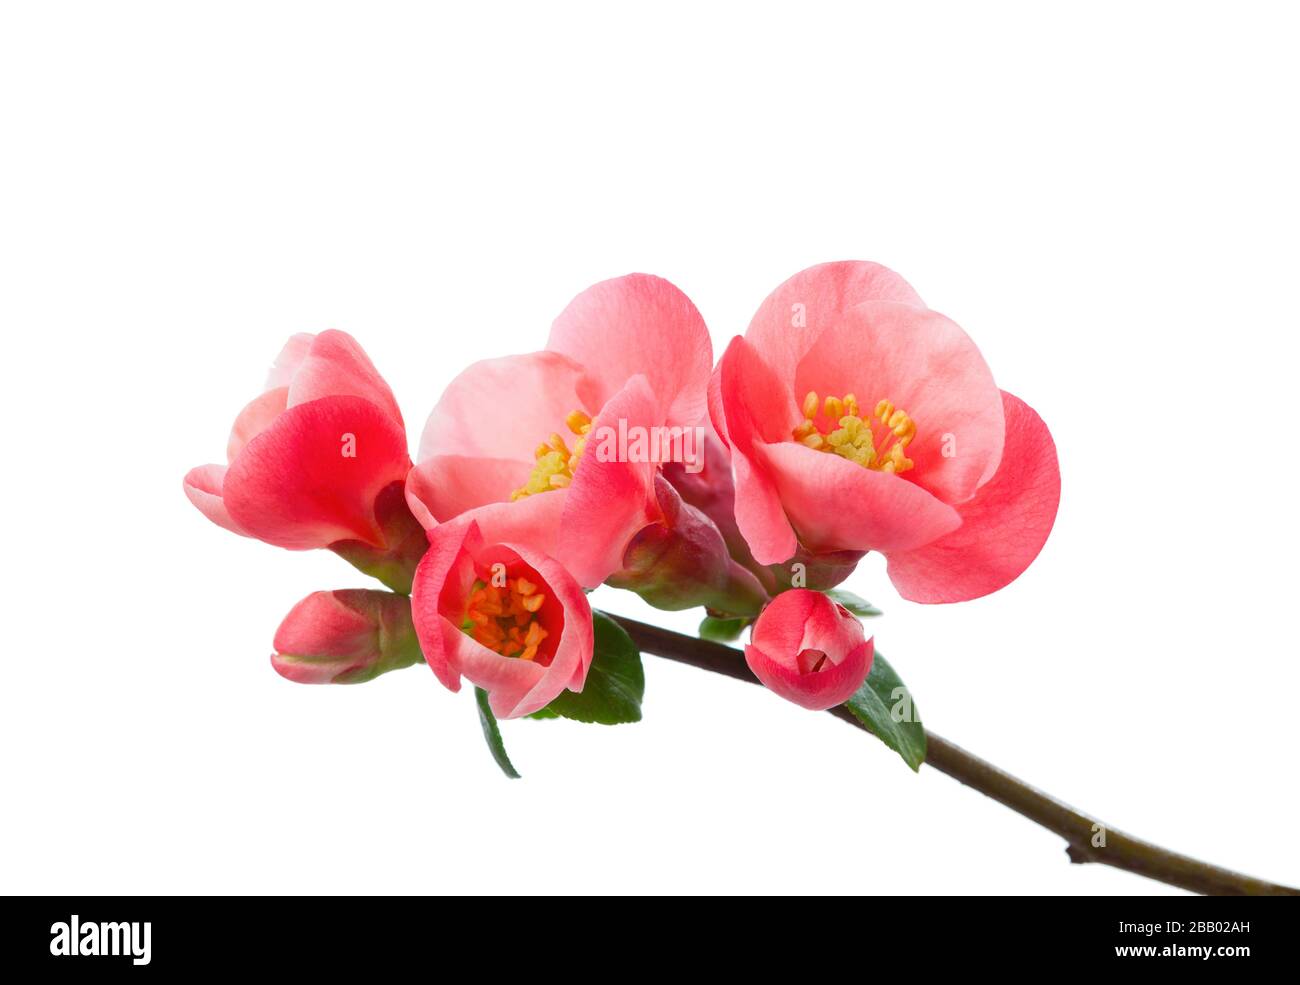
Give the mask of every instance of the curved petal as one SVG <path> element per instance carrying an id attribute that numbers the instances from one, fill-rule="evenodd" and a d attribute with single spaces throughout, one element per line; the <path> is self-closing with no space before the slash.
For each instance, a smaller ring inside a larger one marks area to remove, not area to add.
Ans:
<path id="1" fill-rule="evenodd" d="M 327 397 L 350 396 L 363 398 L 385 412 L 399 429 L 404 429 L 403 419 L 392 392 L 359 344 L 349 334 L 336 330 L 327 330 L 314 337 L 307 351 L 293 371 L 288 387 L 287 406 L 292 407 Z M 282 354 L 287 369 L 297 354 L 290 349 L 295 345 L 296 336 Z M 281 370 L 278 365 L 272 372 L 272 379 L 276 379 Z"/>
<path id="2" fill-rule="evenodd" d="M 223 487 L 227 466 L 212 464 L 194 468 L 186 475 L 183 483 L 185 494 L 197 508 L 214 523 L 234 533 L 244 536 L 252 536 L 232 518 L 223 499 Z"/>
<path id="3" fill-rule="evenodd" d="M 464 676 L 476 686 L 488 692 L 489 704 L 496 718 L 505 719 L 522 716 L 542 708 L 564 688 L 561 681 L 550 698 L 541 701 L 531 700 L 529 696 L 543 689 L 549 669 L 535 662 L 499 655 L 461 632 L 458 647 L 458 658 Z M 528 706 L 528 711 L 518 710 Z"/>
<path id="4" fill-rule="evenodd" d="M 897 302 L 924 307 L 920 297 L 902 277 L 882 265 L 864 261 L 840 261 L 820 264 L 801 271 L 783 283 L 765 299 L 752 319 L 745 336 L 781 379 L 791 381 L 799 361 L 824 330 L 836 324 L 841 313 L 860 303 L 876 300 Z"/>
<path id="5" fill-rule="evenodd" d="M 316 336 L 310 333 L 299 333 L 290 337 L 276 359 L 269 373 L 264 389 L 288 388 L 295 374 L 307 355 Z"/>
<path id="6" fill-rule="evenodd" d="M 253 537 L 291 550 L 323 547 L 340 540 L 357 539 L 377 547 L 386 546 L 374 513 L 375 498 L 391 482 L 404 482 L 410 464 L 403 431 L 388 414 L 369 401 L 353 396 L 334 396 L 291 407 L 245 446 L 226 472 L 223 487 L 224 502 L 233 520 Z"/>
<path id="7" fill-rule="evenodd" d="M 562 529 L 562 520 L 570 489 L 561 489 L 542 494 L 524 497 L 514 502 L 493 503 L 477 508 L 464 515 L 472 517 L 481 529 L 486 540 L 491 543 L 509 543 L 523 550 L 555 557 Z"/>
<path id="8" fill-rule="evenodd" d="M 232 462 L 247 443 L 268 427 L 287 408 L 288 387 L 279 387 L 273 389 L 269 389 L 249 403 L 237 417 L 227 443 L 227 461 Z"/>
<path id="9" fill-rule="evenodd" d="M 769 653 L 776 654 L 794 653 L 803 648 L 805 626 L 820 598 L 830 600 L 820 593 L 804 589 L 793 589 L 778 594 L 766 607 L 751 631 L 751 643 Z"/>
<path id="10" fill-rule="evenodd" d="M 707 385 L 712 365 L 711 341 L 703 319 L 690 299 L 669 281 L 648 274 L 631 274 L 596 284 L 577 296 L 553 323 L 546 349 L 567 355 L 587 369 L 582 391 L 587 406 L 599 408 L 619 392 L 633 375 L 644 374 L 658 403 L 660 423 L 683 426 L 694 425 L 705 414 Z"/>
<path id="11" fill-rule="evenodd" d="M 521 461 L 456 455 L 437 455 L 425 460 L 409 472 L 406 488 L 408 503 L 416 516 L 427 529 L 439 522 L 445 522 L 467 511 L 493 503 L 509 504 L 511 493 L 527 481 L 531 467 Z"/>
<path id="12" fill-rule="evenodd" d="M 859 688 L 869 672 L 874 652 L 873 641 L 868 639 L 850 652 L 840 663 L 827 666 L 816 672 L 802 673 L 796 668 L 788 667 L 753 644 L 747 645 L 744 650 L 746 662 L 755 675 L 770 690 L 793 703 L 810 710 L 824 710 L 843 703 Z"/>
<path id="13" fill-rule="evenodd" d="M 764 412 L 779 413 L 780 407 L 793 406 L 785 402 L 774 404 L 782 390 L 774 381 L 768 368 L 743 338 L 737 337 L 729 344 L 710 384 L 711 411 L 715 429 L 731 448 L 731 460 L 735 490 L 735 521 L 756 562 L 763 565 L 781 563 L 793 556 L 798 546 L 794 531 L 782 507 L 777 487 L 762 461 L 755 458 L 754 450 L 760 439 L 760 419 Z M 785 423 L 793 424 L 793 410 Z"/>
<path id="14" fill-rule="evenodd" d="M 454 692 L 460 690 L 461 656 L 464 641 L 474 642 L 461 631 L 459 624 L 475 575 L 464 545 L 467 538 L 477 532 L 469 521 L 441 526 L 430 532 L 428 549 L 418 565 L 413 582 L 411 598 L 412 617 L 421 649 L 432 671 L 442 684 Z"/>
<path id="15" fill-rule="evenodd" d="M 448 385 L 428 419 L 421 440 L 418 456 L 420 463 L 439 454 L 514 460 L 533 466 L 535 449 L 554 432 L 569 434 L 564 419 L 575 409 L 594 414 L 598 406 L 584 404 L 578 394 L 578 384 L 583 372 L 581 365 L 558 353 L 540 352 L 480 361 L 469 366 Z"/>
<path id="16" fill-rule="evenodd" d="M 658 420 L 655 397 L 645 376 L 634 376 L 605 405 L 592 424 L 587 444 L 570 486 L 566 490 L 555 555 L 582 585 L 592 589 L 622 567 L 624 554 L 631 537 L 660 516 L 654 489 L 655 464 L 637 454 L 634 442 L 630 438 L 622 450 L 619 435 L 635 435 L 634 428 L 652 428 Z M 546 492 L 525 499 L 544 498 L 560 493 Z"/>
<path id="17" fill-rule="evenodd" d="M 888 574 L 903 598 L 924 603 L 957 602 L 981 597 L 1004 587 L 1020 575 L 1039 554 L 1054 524 L 1060 497 L 1060 476 L 1055 447 L 1047 426 L 1034 411 L 1015 396 L 1003 392 L 1006 434 L 1001 466 L 991 481 L 982 486 L 972 500 L 958 507 L 963 526 L 919 549 L 888 555 Z"/>
<path id="18" fill-rule="evenodd" d="M 996 472 L 1005 430 L 1000 392 L 976 344 L 952 321 L 931 310 L 890 302 L 866 302 L 841 313 L 800 360 L 795 375 L 795 394 L 857 394 L 864 413 L 871 413 L 879 400 L 886 399 L 910 415 L 916 426 L 916 437 L 906 450 L 916 467 L 907 477 L 951 505 L 965 501 Z"/>
<path id="19" fill-rule="evenodd" d="M 888 550 L 904 550 L 922 546 L 959 527 L 958 512 L 906 478 L 867 469 L 833 454 L 814 451 L 794 441 L 756 446 L 756 458 L 764 463 L 773 480 L 786 513 L 799 535 L 800 542 L 812 552 Z"/>

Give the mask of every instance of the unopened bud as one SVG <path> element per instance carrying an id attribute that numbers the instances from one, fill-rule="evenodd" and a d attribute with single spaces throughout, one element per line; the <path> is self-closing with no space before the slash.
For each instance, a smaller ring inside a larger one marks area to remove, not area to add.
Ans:
<path id="1" fill-rule="evenodd" d="M 361 683 L 386 672 L 423 661 L 412 621 L 409 598 L 379 590 L 339 590 L 313 593 L 295 605 L 278 628 L 274 642 L 273 667 L 282 677 L 300 683 Z"/>
<path id="2" fill-rule="evenodd" d="M 822 710 L 843 703 L 860 687 L 869 672 L 874 652 L 872 639 L 866 639 L 861 623 L 847 610 L 819 592 L 797 589 L 781 593 L 763 611 L 753 628 L 750 645 L 745 646 L 745 661 L 763 684 L 779 695 L 805 708 Z"/>

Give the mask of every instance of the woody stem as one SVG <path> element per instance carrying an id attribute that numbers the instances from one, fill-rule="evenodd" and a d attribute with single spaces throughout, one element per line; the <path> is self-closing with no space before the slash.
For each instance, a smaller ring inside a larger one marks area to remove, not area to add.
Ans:
<path id="1" fill-rule="evenodd" d="M 1300 890 L 1244 875 L 1164 849 L 1105 825 L 1024 782 L 926 729 L 927 765 L 980 792 L 1065 839 L 1070 862 L 1105 864 L 1197 893 L 1209 895 L 1300 895 Z M 752 683 L 757 683 L 738 649 L 614 615 L 641 651 Z M 829 713 L 861 730 L 867 728 L 844 706 L 829 709 Z"/>

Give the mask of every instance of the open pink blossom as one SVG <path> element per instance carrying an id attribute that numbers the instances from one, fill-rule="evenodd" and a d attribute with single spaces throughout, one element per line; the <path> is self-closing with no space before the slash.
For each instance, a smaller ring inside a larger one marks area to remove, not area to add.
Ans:
<path id="1" fill-rule="evenodd" d="M 438 679 L 451 690 L 459 690 L 462 676 L 487 692 L 492 710 L 500 718 L 521 717 L 543 708 L 565 689 L 581 693 L 594 652 L 593 614 L 581 587 L 557 560 L 515 540 L 522 527 L 512 523 L 517 517 L 485 517 L 481 523 L 468 514 L 429 531 L 429 549 L 417 568 L 411 602 L 414 623 L 426 660 Z"/>
<path id="2" fill-rule="evenodd" d="M 759 564 L 781 564 L 801 551 L 823 554 L 877 550 L 888 556 L 890 576 L 903 597 L 922 602 L 954 602 L 994 592 L 1018 576 L 1040 552 L 1055 519 L 1060 479 L 1054 446 L 1046 426 L 1026 404 L 999 390 L 977 347 L 957 324 L 926 307 L 903 278 L 876 263 L 842 262 L 813 267 L 791 278 L 764 301 L 743 338 L 733 339 L 710 382 L 710 407 L 716 428 L 730 447 L 736 480 L 736 521 Z"/>
<path id="3" fill-rule="evenodd" d="M 557 559 L 586 587 L 594 587 L 621 567 L 626 546 L 638 531 L 661 517 L 653 483 L 659 464 L 634 454 L 621 454 L 614 439 L 620 433 L 664 434 L 663 429 L 695 426 L 705 415 L 712 349 L 704 322 L 690 300 L 668 281 L 642 273 L 598 283 L 578 296 L 555 321 L 545 351 L 484 361 L 470 366 L 449 385 L 427 421 L 416 466 L 407 482 L 407 496 L 414 513 L 428 529 L 470 510 L 512 514 L 511 524 L 531 547 Z"/>
<path id="4" fill-rule="evenodd" d="M 211 521 L 236 533 L 294 550 L 325 547 L 340 542 L 355 542 L 376 549 L 391 547 L 391 524 L 376 512 L 376 502 L 387 487 L 404 482 L 410 464 L 402 418 L 391 391 L 353 337 L 332 329 L 318 335 L 300 334 L 291 338 L 272 368 L 265 392 L 250 403 L 237 417 L 227 445 L 227 465 L 206 465 L 190 470 L 183 483 L 187 496 Z"/>
<path id="5" fill-rule="evenodd" d="M 750 644 L 745 647 L 745 659 L 750 668 L 764 685 L 782 697 L 810 710 L 823 710 L 843 703 L 860 687 L 870 670 L 874 652 L 873 641 L 865 637 L 862 625 L 856 617 L 822 593 L 804 589 L 794 589 L 779 594 L 764 610 L 753 627 Z"/>

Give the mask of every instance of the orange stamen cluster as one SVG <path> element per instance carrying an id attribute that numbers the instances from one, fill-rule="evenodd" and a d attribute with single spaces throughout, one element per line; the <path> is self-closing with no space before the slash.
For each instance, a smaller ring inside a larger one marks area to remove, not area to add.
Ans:
<path id="1" fill-rule="evenodd" d="M 823 403 L 816 392 L 809 391 L 800 407 L 805 419 L 792 430 L 792 437 L 813 450 L 834 453 L 869 469 L 892 473 L 901 473 L 913 468 L 915 463 L 906 457 L 905 450 L 917 434 L 915 423 L 903 410 L 896 408 L 891 401 L 882 399 L 876 404 L 873 415 L 862 415 L 855 395 L 851 393 L 841 398 L 828 395 Z M 827 431 L 821 430 L 818 423 L 819 418 L 829 419 L 834 425 Z M 883 428 L 883 434 L 877 435 L 876 426 Z"/>
<path id="2" fill-rule="evenodd" d="M 535 617 L 546 601 L 546 595 L 538 591 L 538 586 L 522 577 L 508 579 L 504 588 L 481 582 L 476 583 L 466 606 L 463 628 L 478 642 L 501 655 L 534 661 L 538 655 L 538 648 L 548 634 Z"/>
<path id="3" fill-rule="evenodd" d="M 573 410 L 566 418 L 566 426 L 578 438 L 571 451 L 559 433 L 553 433 L 547 442 L 540 444 L 535 451 L 535 465 L 526 484 L 512 492 L 510 500 L 514 501 L 526 496 L 566 487 L 570 484 L 583 452 L 592 426 L 591 417 L 579 410 Z"/>

